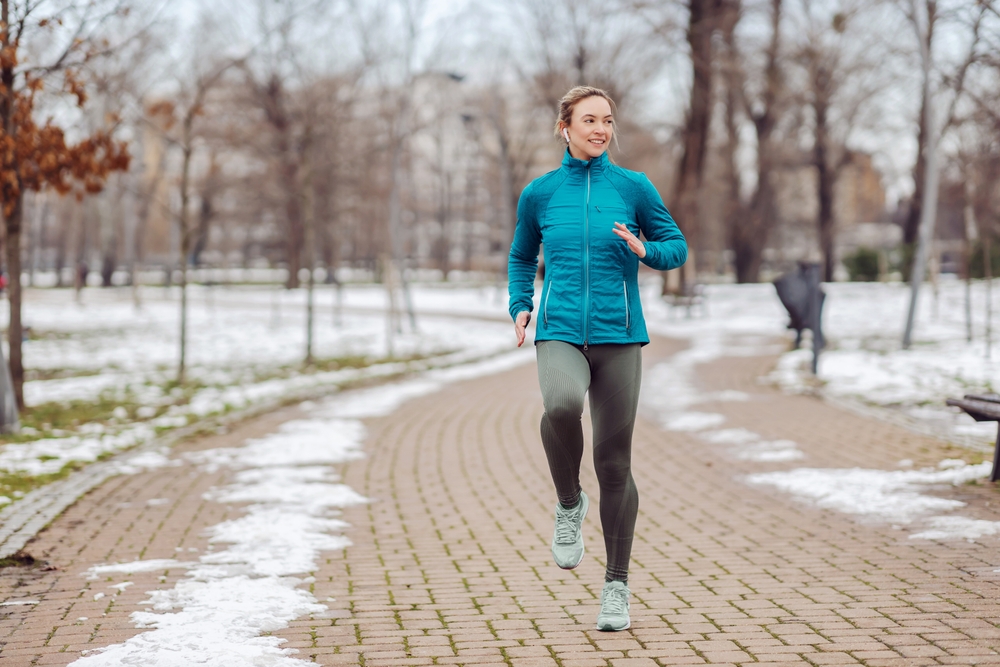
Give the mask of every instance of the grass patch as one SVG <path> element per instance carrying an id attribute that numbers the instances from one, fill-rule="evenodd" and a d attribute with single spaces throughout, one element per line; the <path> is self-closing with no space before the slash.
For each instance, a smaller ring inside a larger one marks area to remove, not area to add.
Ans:
<path id="1" fill-rule="evenodd" d="M 44 485 L 58 481 L 68 476 L 72 473 L 85 467 L 88 463 L 81 461 L 70 461 L 57 472 L 40 475 L 32 475 L 25 473 L 0 472 L 0 495 L 16 500 L 33 490 Z"/>
<path id="2" fill-rule="evenodd" d="M 454 351 L 449 350 L 432 354 L 418 354 L 382 357 L 348 356 L 320 359 L 315 359 L 308 369 L 322 372 L 339 370 L 349 368 L 355 369 L 364 368 L 376 365 L 396 363 L 409 363 L 417 361 L 423 361 L 434 357 L 447 355 Z"/>
<path id="3" fill-rule="evenodd" d="M 25 381 L 42 381 L 60 379 L 95 376 L 101 374 L 102 370 L 90 369 L 25 369 Z"/>
<path id="4" fill-rule="evenodd" d="M 102 392 L 95 401 L 74 400 L 49 402 L 25 408 L 20 415 L 21 432 L 0 435 L 0 444 L 28 442 L 48 437 L 58 437 L 67 435 L 84 424 L 95 423 L 109 424 L 113 421 L 119 422 L 135 420 L 140 406 L 128 391 L 124 396 L 116 396 L 109 392 Z"/>
<path id="5" fill-rule="evenodd" d="M 310 368 L 321 372 L 334 371 L 349 368 L 355 369 L 364 368 L 379 363 L 391 363 L 387 360 L 375 359 L 359 355 L 350 355 L 346 356 L 318 359 L 315 358 Z"/>
<path id="6" fill-rule="evenodd" d="M 13 567 L 27 567 L 34 566 L 37 562 L 35 558 L 21 549 L 10 556 L 0 559 L 0 568 Z"/>
<path id="7" fill-rule="evenodd" d="M 86 432 L 86 425 L 100 424 L 112 432 L 118 427 L 131 423 L 145 421 L 161 416 L 173 406 L 188 404 L 197 392 L 205 388 L 205 384 L 195 381 L 182 384 L 171 381 L 159 386 L 161 398 L 152 405 L 144 405 L 132 389 L 108 389 L 102 392 L 93 400 L 52 401 L 25 408 L 20 415 L 21 430 L 17 433 L 0 434 L 0 445 L 30 442 L 41 439 L 66 437 L 80 431 Z"/>
<path id="8" fill-rule="evenodd" d="M 379 365 L 397 363 L 409 363 L 426 360 L 453 353 L 454 349 L 428 354 L 417 354 L 398 356 L 374 357 L 359 355 L 348 355 L 336 357 L 314 359 L 310 365 L 304 367 L 302 364 L 286 365 L 275 368 L 267 368 L 255 369 L 252 376 L 254 382 L 260 382 L 276 379 L 285 379 L 296 375 L 335 371 L 347 369 L 361 369 Z"/>
<path id="9" fill-rule="evenodd" d="M 128 425 L 151 420 L 164 415 L 173 407 L 187 405 L 198 393 L 211 385 L 195 380 L 181 384 L 174 381 L 160 383 L 148 382 L 147 386 L 158 390 L 143 394 L 149 397 L 144 404 L 132 388 L 104 390 L 93 400 L 52 401 L 27 408 L 20 414 L 21 430 L 17 433 L 0 435 L 0 445 L 26 443 L 49 438 L 63 438 L 79 434 L 111 434 Z M 252 383 L 298 375 L 347 369 L 360 369 L 383 364 L 416 362 L 451 353 L 447 351 L 434 354 L 419 354 L 389 357 L 368 357 L 356 355 L 319 359 L 303 370 L 302 365 L 252 369 Z M 86 466 L 88 462 L 70 461 L 57 472 L 40 475 L 0 471 L 0 494 L 15 501 L 36 488 L 55 482 Z M 188 413 L 181 409 L 178 415 L 184 422 L 157 425 L 155 431 L 157 435 L 194 422 L 203 417 Z M 228 404 L 220 411 L 204 417 L 218 416 L 230 412 L 234 407 Z M 55 456 L 41 454 L 36 457 L 39 462 L 58 460 Z M 97 460 L 103 460 L 117 454 L 120 450 L 103 452 Z M 344 385 L 365 384 L 366 378 L 360 377 Z M 223 390 L 227 385 L 213 385 Z M 152 395 L 158 395 L 154 402 Z"/>

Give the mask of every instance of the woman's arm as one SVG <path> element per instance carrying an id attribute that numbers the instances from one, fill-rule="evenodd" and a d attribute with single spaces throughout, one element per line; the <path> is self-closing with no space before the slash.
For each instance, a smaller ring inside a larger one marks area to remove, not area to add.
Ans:
<path id="1" fill-rule="evenodd" d="M 667 270 L 681 267 L 686 262 L 688 249 L 686 240 L 664 204 L 658 192 L 646 176 L 642 173 L 639 184 L 641 195 L 640 199 L 636 204 L 636 216 L 641 230 L 646 239 L 644 244 L 646 255 L 639 260 L 656 270 Z"/>
<path id="2" fill-rule="evenodd" d="M 516 323 L 518 314 L 523 311 L 530 313 L 533 309 L 534 282 L 537 271 L 539 250 L 541 242 L 541 233 L 533 203 L 532 186 L 530 183 L 522 192 L 518 203 L 516 227 L 508 261 L 509 314 Z"/>

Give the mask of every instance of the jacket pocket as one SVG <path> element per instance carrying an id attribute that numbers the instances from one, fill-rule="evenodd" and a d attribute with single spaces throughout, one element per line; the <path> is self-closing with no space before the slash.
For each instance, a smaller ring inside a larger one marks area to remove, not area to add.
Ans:
<path id="1" fill-rule="evenodd" d="M 545 295 L 543 310 L 543 321 L 546 326 L 548 326 L 548 308 L 550 297 L 553 281 L 550 281 L 546 290 Z"/>
<path id="2" fill-rule="evenodd" d="M 631 323 L 629 305 L 629 297 L 627 285 L 627 281 L 623 280 L 623 288 L 625 311 L 625 330 L 629 332 Z"/>

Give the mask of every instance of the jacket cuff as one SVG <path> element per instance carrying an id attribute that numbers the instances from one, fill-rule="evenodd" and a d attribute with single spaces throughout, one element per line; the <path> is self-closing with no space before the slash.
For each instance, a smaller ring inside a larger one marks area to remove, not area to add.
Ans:
<path id="1" fill-rule="evenodd" d="M 663 270 L 661 267 L 663 263 L 660 254 L 659 249 L 656 244 L 647 241 L 644 245 L 646 252 L 646 256 L 639 259 L 643 264 L 657 270 Z"/>

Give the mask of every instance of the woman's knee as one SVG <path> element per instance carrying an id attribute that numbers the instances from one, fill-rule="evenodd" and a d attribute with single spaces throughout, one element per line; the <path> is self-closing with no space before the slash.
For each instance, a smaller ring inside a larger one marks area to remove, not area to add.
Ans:
<path id="1" fill-rule="evenodd" d="M 568 393 L 560 393 L 548 396 L 544 402 L 545 412 L 550 420 L 557 423 L 580 421 L 583 411 L 583 397 Z"/>
<path id="2" fill-rule="evenodd" d="M 631 475 L 630 457 L 600 455 L 601 453 L 595 451 L 595 473 L 602 488 L 623 488 L 628 485 Z"/>

